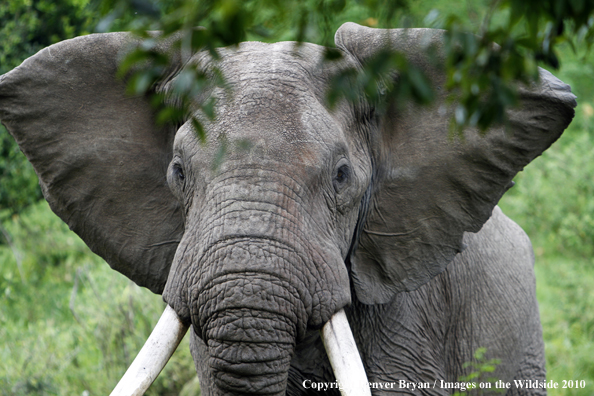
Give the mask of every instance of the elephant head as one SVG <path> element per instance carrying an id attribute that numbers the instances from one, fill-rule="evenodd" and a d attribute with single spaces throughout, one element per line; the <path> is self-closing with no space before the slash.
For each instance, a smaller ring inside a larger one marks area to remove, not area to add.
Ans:
<path id="1" fill-rule="evenodd" d="M 464 130 L 463 139 L 451 138 L 448 127 L 452 112 L 448 110 L 440 59 L 426 56 L 426 46 L 442 48 L 443 32 L 429 29 L 371 29 L 348 23 L 336 32 L 336 44 L 343 56 L 339 62 L 323 62 L 325 48 L 311 44 L 245 42 L 235 48 L 220 49 L 218 59 L 198 51 L 189 61 L 210 73 L 215 65 L 223 74 L 231 90 L 211 85 L 195 101 L 215 98 L 217 116 L 213 121 L 196 111 L 206 131 L 206 143 L 201 143 L 190 121 L 161 126 L 154 123 L 154 112 L 145 97 L 125 95 L 125 82 L 115 77 L 120 53 L 134 41 L 127 33 L 90 35 L 62 42 L 43 50 L 0 79 L 0 118 L 33 164 L 49 205 L 92 249 L 118 271 L 163 297 L 185 326 L 190 324 L 207 349 L 206 365 L 215 394 L 284 394 L 292 356 L 308 330 L 319 329 L 355 298 L 365 304 L 382 304 L 401 292 L 414 290 L 441 272 L 462 248 L 462 233 L 479 231 L 518 171 L 549 147 L 572 120 L 575 98 L 567 86 L 542 69 L 538 85 L 520 89 L 520 107 L 508 111 L 508 124 L 491 128 L 485 136 L 473 129 Z M 346 68 L 359 68 L 386 46 L 407 56 L 413 67 L 422 69 L 436 88 L 437 100 L 428 107 L 390 102 L 382 111 L 363 97 L 356 103 L 342 102 L 330 110 L 324 99 L 331 78 Z M 172 88 L 185 65 L 174 48 L 164 43 L 159 51 L 170 53 L 174 61 L 154 89 L 175 99 Z M 224 148 L 223 162 L 216 161 Z"/>

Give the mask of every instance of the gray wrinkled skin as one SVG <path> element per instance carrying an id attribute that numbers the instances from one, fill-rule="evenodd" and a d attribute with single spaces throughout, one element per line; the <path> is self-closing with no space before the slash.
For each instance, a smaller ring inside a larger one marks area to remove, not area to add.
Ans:
<path id="1" fill-rule="evenodd" d="M 347 311 L 358 347 L 370 382 L 394 382 L 396 387 L 388 391 L 377 389 L 372 394 L 394 393 L 398 391 L 404 394 L 442 395 L 452 394 L 450 389 L 440 389 L 440 381 L 455 382 L 470 371 L 462 365 L 472 360 L 473 351 L 480 347 L 488 348 L 489 356 L 501 359 L 501 363 L 491 376 L 510 383 L 513 379 L 533 378 L 542 381 L 545 377 L 544 351 L 537 303 L 535 298 L 532 249 L 528 238 L 520 228 L 496 208 L 492 217 L 478 234 L 465 234 L 464 242 L 470 246 L 450 264 L 442 274 L 413 292 L 402 293 L 386 305 L 365 305 L 355 302 Z M 299 356 L 308 356 L 294 359 L 294 370 L 289 375 L 296 388 L 306 379 L 321 377 L 315 374 L 329 370 L 323 350 L 319 346 Z M 399 380 L 414 382 L 428 382 L 432 386 L 437 379 L 436 388 L 414 391 L 399 388 Z M 541 389 L 523 393 L 511 388 L 507 395 L 526 394 L 546 394 Z M 310 356 L 314 357 L 324 369 L 312 368 Z M 326 374 L 325 382 L 332 374 Z"/>
<path id="2" fill-rule="evenodd" d="M 185 323 L 192 325 L 191 348 L 204 395 L 285 395 L 320 394 L 310 383 L 335 381 L 317 331 L 341 308 L 345 308 L 370 382 L 394 384 L 392 389 L 373 388 L 373 395 L 388 393 L 438 395 L 452 393 L 439 381 L 454 382 L 473 369 L 464 367 L 479 346 L 487 348 L 486 358 L 501 360 L 492 376 L 509 383 L 516 379 L 545 380 L 544 352 L 536 299 L 531 245 L 525 233 L 495 206 L 517 172 L 556 141 L 573 116 L 575 98 L 568 87 L 543 69 L 540 84 L 520 90 L 521 108 L 510 110 L 507 128 L 495 127 L 483 138 L 474 130 L 465 131 L 464 141 L 449 138 L 448 125 L 452 109 L 440 110 L 445 101 L 444 78 L 438 63 L 424 55 L 427 45 L 441 49 L 443 32 L 426 29 L 384 31 L 346 24 L 336 33 L 336 43 L 344 58 L 338 62 L 323 63 L 323 48 L 316 45 L 243 43 L 237 48 L 220 49 L 220 62 L 199 51 L 191 60 L 209 73 L 216 64 L 232 90 L 210 86 L 196 101 L 216 98 L 216 118 L 213 122 L 197 111 L 206 131 L 207 142 L 200 143 L 189 121 L 180 126 L 156 126 L 146 98 L 125 96 L 125 83 L 115 78 L 119 53 L 134 43 L 126 33 L 85 36 L 51 46 L 0 78 L 0 117 L 34 166 L 52 209 L 115 269 L 164 297 Z M 325 92 L 333 75 L 347 67 L 360 68 L 386 45 L 407 54 L 411 62 L 426 73 L 438 90 L 436 103 L 424 109 L 413 104 L 388 104 L 382 113 L 362 97 L 358 103 L 341 102 L 331 111 L 325 104 Z M 174 63 L 155 88 L 175 99 L 172 88 L 183 66 L 178 53 L 165 42 L 158 50 L 173 54 Z M 399 389 L 400 380 L 429 383 L 430 389 Z M 506 394 L 539 394 L 543 391 L 511 389 Z"/>

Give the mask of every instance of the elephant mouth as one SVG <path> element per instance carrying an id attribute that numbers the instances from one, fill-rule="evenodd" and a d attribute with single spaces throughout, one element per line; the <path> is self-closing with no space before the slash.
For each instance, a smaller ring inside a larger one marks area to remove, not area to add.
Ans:
<path id="1" fill-rule="evenodd" d="M 157 377 L 177 348 L 189 327 L 183 323 L 171 307 L 167 306 L 159 321 L 143 347 L 110 396 L 130 396 L 143 395 Z M 366 374 L 345 313 L 342 309 L 334 314 L 321 330 L 321 336 L 337 381 L 340 385 L 342 396 L 361 396 L 371 395 Z"/>

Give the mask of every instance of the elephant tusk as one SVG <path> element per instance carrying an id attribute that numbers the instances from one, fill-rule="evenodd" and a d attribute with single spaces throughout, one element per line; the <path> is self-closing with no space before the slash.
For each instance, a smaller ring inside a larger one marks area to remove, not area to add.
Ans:
<path id="1" fill-rule="evenodd" d="M 322 339 L 332 367 L 342 396 L 371 396 L 369 385 L 365 370 L 352 334 L 344 309 L 342 309 L 334 314 L 331 318 L 323 327 L 321 331 Z"/>
<path id="2" fill-rule="evenodd" d="M 186 333 L 189 327 L 183 324 L 173 309 L 168 305 L 148 339 L 139 353 L 111 394 L 111 396 L 141 396 L 150 386 L 157 377 L 173 354 Z"/>

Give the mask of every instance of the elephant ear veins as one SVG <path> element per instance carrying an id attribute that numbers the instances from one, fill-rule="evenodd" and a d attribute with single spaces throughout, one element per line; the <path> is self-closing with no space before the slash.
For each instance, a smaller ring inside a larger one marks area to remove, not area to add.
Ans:
<path id="1" fill-rule="evenodd" d="M 0 81 L 0 117 L 36 170 L 44 195 L 51 207 L 90 247 L 113 267 L 137 283 L 157 293 L 162 292 L 177 244 L 183 232 L 182 214 L 166 183 L 166 169 L 172 156 L 171 149 L 175 130 L 172 126 L 156 127 L 151 107 L 144 97 L 130 97 L 125 94 L 125 82 L 116 78 L 117 62 L 122 51 L 134 42 L 127 33 L 110 33 L 84 36 L 52 45 L 28 59 L 19 67 L 3 76 Z M 165 45 L 160 51 L 170 51 Z"/>
<path id="2" fill-rule="evenodd" d="M 363 303 L 385 303 L 398 292 L 414 290 L 442 271 L 462 248 L 462 236 L 465 231 L 478 232 L 490 216 L 495 205 L 511 184 L 512 178 L 526 165 L 550 146 L 561 134 L 573 118 L 576 101 L 569 87 L 544 70 L 540 69 L 540 82 L 535 86 L 519 89 L 520 107 L 507 111 L 508 125 L 492 127 L 483 138 L 477 130 L 464 130 L 464 139 L 451 139 L 448 127 L 455 104 L 447 106 L 448 111 L 439 111 L 446 106 L 445 76 L 443 69 L 444 60 L 442 52 L 444 31 L 428 29 L 373 29 L 347 23 L 336 32 L 336 44 L 362 64 L 386 47 L 405 55 L 412 66 L 422 70 L 430 79 L 438 95 L 430 107 L 421 107 L 412 103 L 389 108 L 380 121 L 374 149 L 378 175 L 370 209 L 358 248 L 352 257 L 352 273 L 357 296 Z M 429 47 L 434 50 L 431 57 L 426 54 Z"/>

